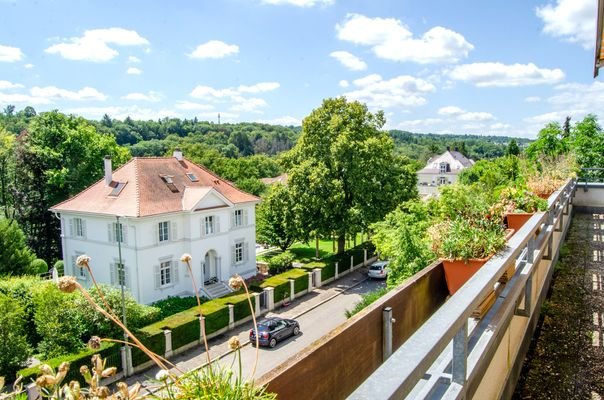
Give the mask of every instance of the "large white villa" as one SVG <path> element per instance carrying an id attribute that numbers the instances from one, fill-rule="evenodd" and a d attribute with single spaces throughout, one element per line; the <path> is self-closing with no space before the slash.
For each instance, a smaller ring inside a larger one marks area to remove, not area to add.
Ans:
<path id="1" fill-rule="evenodd" d="M 183 158 L 182 152 L 176 150 L 172 158 L 134 158 L 113 172 L 110 158 L 105 158 L 105 177 L 75 196 L 50 208 L 61 219 L 62 249 L 66 274 L 75 275 L 84 285 L 91 285 L 90 277 L 75 265 L 76 257 L 84 253 L 91 257 L 91 266 L 98 282 L 119 286 L 123 283 L 139 303 L 148 303 L 171 296 L 193 294 L 192 285 L 186 265 L 179 259 L 184 252 L 192 255 L 191 265 L 196 282 L 207 297 L 214 297 L 228 290 L 224 282 L 235 273 L 244 276 L 255 275 L 255 206 L 261 199 L 236 188 L 210 171 Z"/>
<path id="2" fill-rule="evenodd" d="M 438 190 L 439 186 L 451 184 L 457 181 L 458 174 L 464 169 L 472 166 L 474 161 L 466 157 L 456 149 L 452 150 L 448 148 L 443 154 L 430 158 L 425 167 L 417 172 L 418 178 L 418 191 L 421 196 L 438 195 Z"/>

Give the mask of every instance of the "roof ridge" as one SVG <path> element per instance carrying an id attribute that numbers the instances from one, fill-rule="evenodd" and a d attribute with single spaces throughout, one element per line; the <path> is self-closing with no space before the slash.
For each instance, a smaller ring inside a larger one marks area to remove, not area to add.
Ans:
<path id="1" fill-rule="evenodd" d="M 88 186 L 83 190 L 79 192 L 73 196 L 67 198 L 59 203 L 54 205 L 50 208 L 51 210 L 62 205 L 67 202 L 79 197 L 85 193 L 89 191 L 98 184 L 105 180 L 104 176 L 93 183 Z M 115 170 L 112 170 L 112 177 L 115 172 L 116 172 L 126 167 L 129 163 L 133 162 L 135 158 L 132 158 L 125 163 Z"/>
<path id="2" fill-rule="evenodd" d="M 137 156 L 134 160 L 133 164 L 134 168 L 135 184 L 135 192 L 136 212 L 136 216 L 139 217 L 141 216 L 140 207 L 140 189 L 138 171 L 138 158 Z"/>
<path id="3" fill-rule="evenodd" d="M 238 188 L 231 182 L 222 178 L 210 170 L 205 167 L 190 160 L 185 157 L 182 158 L 187 161 L 208 173 L 214 177 L 215 178 L 226 183 L 227 185 L 240 192 L 251 196 L 261 201 L 260 197 L 254 195 Z"/>

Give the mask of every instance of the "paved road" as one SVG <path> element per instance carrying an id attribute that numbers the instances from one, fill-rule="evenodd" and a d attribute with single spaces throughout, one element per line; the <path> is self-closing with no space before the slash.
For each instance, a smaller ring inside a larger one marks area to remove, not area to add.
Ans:
<path id="1" fill-rule="evenodd" d="M 289 307 L 280 307 L 266 316 L 280 316 L 286 318 L 296 318 L 301 326 L 301 334 L 279 343 L 275 349 L 260 348 L 258 365 L 254 378 L 260 377 L 300 351 L 313 342 L 328 333 L 346 320 L 345 311 L 353 308 L 362 295 L 385 285 L 384 281 L 366 280 L 366 270 L 362 268 L 334 282 L 297 299 Z M 211 340 L 209 344 L 211 357 L 216 362 L 230 367 L 234 359 L 234 353 L 229 351 L 227 341 L 231 336 L 238 335 L 241 343 L 249 342 L 249 331 L 252 326 L 250 322 Z M 207 358 L 201 346 L 170 359 L 181 371 L 188 371 L 204 365 Z M 248 344 L 241 349 L 243 365 L 243 377 L 250 377 L 251 372 L 256 354 L 256 349 Z M 158 371 L 157 367 L 127 378 L 126 382 L 130 385 L 140 381 L 146 386 L 153 386 L 153 382 L 147 382 L 149 377 L 153 378 Z"/>

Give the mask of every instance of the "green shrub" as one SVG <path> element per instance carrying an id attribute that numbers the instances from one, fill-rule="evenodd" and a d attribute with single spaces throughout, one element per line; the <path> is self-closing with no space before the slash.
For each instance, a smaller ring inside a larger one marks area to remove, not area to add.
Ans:
<path id="1" fill-rule="evenodd" d="M 57 271 L 59 276 L 63 276 L 64 274 L 64 264 L 63 260 L 59 260 L 54 263 L 54 267 Z"/>
<path id="2" fill-rule="evenodd" d="M 94 354 L 98 354 L 107 362 L 106 367 L 116 367 L 120 372 L 121 368 L 121 359 L 120 346 L 113 343 L 109 343 L 103 342 L 100 350 L 85 349 L 75 354 L 60 356 L 55 358 L 49 359 L 38 365 L 33 367 L 22 369 L 17 373 L 23 377 L 23 383 L 28 384 L 36 379 L 40 372 L 39 368 L 43 364 L 47 364 L 56 370 L 62 362 L 69 362 L 70 366 L 69 370 L 63 382 L 69 382 L 76 379 L 82 386 L 87 385 L 79 371 L 81 366 L 85 365 L 91 368 L 91 358 Z"/>
<path id="3" fill-rule="evenodd" d="M 296 294 L 307 290 L 308 288 L 308 275 L 304 275 L 306 276 L 301 276 L 297 278 L 295 278 L 294 283 L 294 293 Z"/>
<path id="4" fill-rule="evenodd" d="M 32 261 L 30 265 L 30 269 L 31 273 L 36 274 L 43 274 L 47 272 L 48 272 L 48 265 L 45 260 L 38 258 L 37 258 Z"/>
<path id="5" fill-rule="evenodd" d="M 28 343 L 34 348 L 41 339 L 40 335 L 36 331 L 34 316 L 35 307 L 34 302 L 33 295 L 35 288 L 42 283 L 41 279 L 36 276 L 23 276 L 21 277 L 14 277 L 4 278 L 0 280 L 0 292 L 8 296 L 16 302 L 21 305 L 25 313 L 24 320 L 24 328 Z"/>
<path id="6" fill-rule="evenodd" d="M 351 318 L 351 317 L 365 308 L 377 300 L 388 292 L 388 288 L 381 288 L 362 295 L 362 299 L 358 302 L 357 302 L 352 310 L 346 310 L 345 314 L 347 318 Z"/>
<path id="7" fill-rule="evenodd" d="M 18 275 L 36 273 L 31 271 L 31 263 L 35 256 L 27 245 L 25 235 L 15 220 L 0 218 L 0 276 L 7 275 Z"/>
<path id="8" fill-rule="evenodd" d="M 151 306 L 156 307 L 160 310 L 159 315 L 160 319 L 163 319 L 169 316 L 191 308 L 197 305 L 197 299 L 195 296 L 181 297 L 177 297 L 169 296 L 168 298 L 152 303 Z M 208 301 L 205 297 L 201 299 L 202 303 Z"/>
<path id="9" fill-rule="evenodd" d="M 281 254 L 275 256 L 269 259 L 268 264 L 269 272 L 272 276 L 286 271 L 291 268 L 292 268 L 292 264 L 295 258 L 293 254 L 287 251 Z"/>
<path id="10" fill-rule="evenodd" d="M 0 376 L 7 377 L 9 382 L 13 379 L 14 373 L 25 365 L 28 358 L 31 353 L 31 349 L 24 334 L 25 318 L 25 312 L 20 304 L 5 294 L 0 293 Z"/>

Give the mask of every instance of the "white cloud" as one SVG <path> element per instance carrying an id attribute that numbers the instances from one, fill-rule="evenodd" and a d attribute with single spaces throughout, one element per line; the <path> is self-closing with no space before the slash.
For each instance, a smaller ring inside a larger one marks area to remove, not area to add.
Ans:
<path id="1" fill-rule="evenodd" d="M 161 97 L 159 93 L 154 91 L 149 91 L 147 94 L 138 92 L 133 92 L 121 97 L 121 99 L 128 100 L 136 101 L 140 101 L 157 102 L 161 100 Z"/>
<path id="2" fill-rule="evenodd" d="M 268 106 L 267 102 L 263 99 L 255 97 L 246 97 L 247 94 L 254 94 L 272 91 L 280 87 L 279 82 L 261 82 L 253 85 L 241 85 L 236 88 L 232 87 L 219 89 L 208 86 L 200 85 L 196 86 L 190 94 L 191 97 L 217 103 L 232 103 L 227 113 L 234 114 L 249 112 L 260 113 L 260 109 Z M 187 103 L 183 107 L 187 107 L 191 104 Z"/>
<path id="3" fill-rule="evenodd" d="M 91 87 L 85 87 L 75 92 L 53 86 L 39 87 L 36 86 L 30 89 L 31 96 L 52 100 L 66 100 L 79 101 L 88 100 L 103 101 L 107 99 L 107 96 L 100 92 L 96 89 Z"/>
<path id="4" fill-rule="evenodd" d="M 343 94 L 349 99 L 364 102 L 370 107 L 383 109 L 396 107 L 400 108 L 424 105 L 427 101 L 423 95 L 435 91 L 434 85 L 422 79 L 406 75 L 396 77 L 389 80 L 384 80 L 379 74 L 372 74 L 363 78 L 357 79 L 352 82 L 356 89 Z"/>
<path id="5" fill-rule="evenodd" d="M 256 120 L 256 122 L 275 125 L 290 126 L 301 126 L 301 122 L 303 122 L 298 118 L 297 118 L 290 116 L 282 116 L 284 117 L 280 117 L 271 119 Z"/>
<path id="6" fill-rule="evenodd" d="M 149 45 L 148 40 L 138 34 L 136 31 L 112 27 L 114 28 L 86 30 L 83 36 L 66 39 L 62 42 L 49 47 L 44 51 L 50 54 L 58 54 L 66 59 L 96 62 L 105 62 L 111 60 L 120 53 L 108 44 L 123 46 L 136 46 Z"/>
<path id="7" fill-rule="evenodd" d="M 525 102 L 537 102 L 541 101 L 541 98 L 538 96 L 529 96 L 524 99 Z"/>
<path id="8" fill-rule="evenodd" d="M 543 32 L 554 37 L 560 37 L 567 41 L 580 44 L 586 49 L 590 49 L 594 47 L 596 31 L 597 1 L 593 0 L 556 0 L 555 4 L 547 4 L 536 9 L 536 14 L 544 22 Z"/>
<path id="9" fill-rule="evenodd" d="M 28 69 L 32 69 L 34 66 L 33 64 L 29 63 L 28 63 L 24 65 L 24 68 Z"/>
<path id="10" fill-rule="evenodd" d="M 301 7 L 312 7 L 316 5 L 328 6 L 334 4 L 336 0 L 262 0 L 262 4 L 277 5 L 291 5 Z"/>
<path id="11" fill-rule="evenodd" d="M 497 123 L 492 124 L 488 127 L 492 130 L 509 130 L 511 127 L 511 125 L 509 124 L 499 122 Z"/>
<path id="12" fill-rule="evenodd" d="M 231 107 L 229 111 L 238 112 L 254 112 L 258 113 L 261 112 L 257 109 L 268 106 L 267 102 L 263 99 L 259 98 L 242 98 L 239 102 Z"/>
<path id="13" fill-rule="evenodd" d="M 112 118 L 123 120 L 128 117 L 137 120 L 155 120 L 167 117 L 180 117 L 180 115 L 171 110 L 163 109 L 157 110 L 135 106 L 122 107 L 116 106 L 111 106 L 107 107 L 88 107 L 72 108 L 64 110 L 68 113 L 80 115 L 92 119 L 101 119 L 105 113 Z"/>
<path id="14" fill-rule="evenodd" d="M 142 72 L 142 70 L 138 68 L 134 67 L 129 67 L 127 70 L 127 74 L 134 75 L 140 75 Z"/>
<path id="15" fill-rule="evenodd" d="M 454 67 L 450 73 L 450 77 L 455 80 L 459 80 L 471 83 L 478 87 L 503 87 L 522 86 L 542 84 L 554 84 L 561 81 L 565 75 L 563 71 L 559 69 L 538 68 L 534 63 L 524 64 L 514 64 L 508 65 L 495 62 L 487 62 L 485 63 L 476 63 L 461 65 Z"/>
<path id="16" fill-rule="evenodd" d="M 347 80 L 340 80 L 338 84 L 340 85 L 338 86 L 345 88 L 349 87 L 350 84 L 349 83 Z"/>
<path id="17" fill-rule="evenodd" d="M 550 112 L 530 117 L 525 118 L 524 121 L 529 123 L 533 123 L 543 125 L 553 121 L 557 122 L 561 122 L 569 113 L 568 111 L 553 111 L 555 112 Z"/>
<path id="18" fill-rule="evenodd" d="M 0 80 L 0 90 L 12 89 L 23 88 L 24 86 L 22 84 L 14 83 L 4 80 Z"/>
<path id="19" fill-rule="evenodd" d="M 138 57 L 134 56 L 129 56 L 128 58 L 128 62 L 133 63 L 140 63 L 141 61 Z"/>
<path id="20" fill-rule="evenodd" d="M 203 44 L 199 45 L 188 57 L 202 59 L 208 58 L 217 59 L 222 58 L 236 54 L 239 52 L 239 47 L 236 45 L 230 45 L 224 42 L 216 40 L 211 40 Z"/>
<path id="21" fill-rule="evenodd" d="M 186 110 L 209 110 L 214 109 L 214 106 L 210 104 L 204 104 L 186 101 L 179 101 L 175 106 L 175 108 Z"/>
<path id="22" fill-rule="evenodd" d="M 24 58 L 24 54 L 20 48 L 8 46 L 0 45 L 0 62 L 14 62 L 19 61 Z"/>
<path id="23" fill-rule="evenodd" d="M 460 121 L 483 121 L 494 120 L 495 118 L 491 113 L 485 112 L 470 112 L 466 111 L 459 107 L 455 106 L 446 106 L 448 107 L 443 107 L 438 110 L 438 114 L 454 118 Z"/>
<path id="24" fill-rule="evenodd" d="M 12 93 L 9 94 L 0 92 L 0 104 L 18 104 L 23 103 L 29 105 L 51 104 L 52 102 L 50 99 L 27 95 L 28 94 Z"/>
<path id="25" fill-rule="evenodd" d="M 244 85 L 240 85 L 237 90 L 241 93 L 256 93 L 272 91 L 278 89 L 281 85 L 277 82 L 261 82 L 254 85 L 248 86 Z"/>
<path id="26" fill-rule="evenodd" d="M 350 70 L 355 71 L 359 71 L 367 69 L 367 64 L 363 60 L 348 52 L 344 51 L 334 51 L 329 55 L 337 60 L 343 65 Z"/>
<path id="27" fill-rule="evenodd" d="M 468 56 L 469 52 L 475 47 L 460 34 L 440 26 L 433 27 L 418 38 L 414 38 L 412 32 L 397 19 L 391 18 L 371 18 L 358 14 L 348 14 L 344 22 L 336 25 L 338 39 L 361 45 L 370 46 L 375 55 L 380 58 L 395 61 L 404 62 L 408 61 L 422 64 L 439 63 L 454 63 Z"/>
<path id="28" fill-rule="evenodd" d="M 217 112 L 204 112 L 199 114 L 199 116 L 203 118 L 207 118 L 209 120 L 214 120 L 214 121 L 218 119 L 218 115 L 220 115 L 220 118 L 221 122 L 234 122 L 239 118 L 239 114 L 229 112 L 219 111 Z"/>

